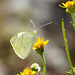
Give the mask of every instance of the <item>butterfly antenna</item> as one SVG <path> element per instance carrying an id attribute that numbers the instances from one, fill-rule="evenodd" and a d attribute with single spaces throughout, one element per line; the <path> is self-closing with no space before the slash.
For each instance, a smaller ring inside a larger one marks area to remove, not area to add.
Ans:
<path id="1" fill-rule="evenodd" d="M 36 29 L 35 25 L 31 19 L 30 20 L 30 21 L 32 24 L 34 28 L 35 29 Z"/>
<path id="2" fill-rule="evenodd" d="M 47 25 L 52 24 L 52 22 L 48 22 L 50 23 L 47 23 L 43 25 L 41 25 L 38 29 L 38 30 L 43 27 Z"/>

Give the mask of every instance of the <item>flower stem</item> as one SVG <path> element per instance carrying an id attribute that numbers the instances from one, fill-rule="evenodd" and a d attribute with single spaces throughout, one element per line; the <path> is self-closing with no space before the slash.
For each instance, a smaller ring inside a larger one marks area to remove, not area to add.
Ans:
<path id="1" fill-rule="evenodd" d="M 40 75 L 40 71 L 39 70 L 38 75 Z"/>
<path id="2" fill-rule="evenodd" d="M 43 67 L 44 75 L 46 75 L 46 64 L 45 59 L 43 53 L 41 55 L 43 62 Z"/>
<path id="3" fill-rule="evenodd" d="M 73 74 L 74 75 L 73 67 L 72 64 L 69 51 L 68 47 L 67 42 L 65 31 L 64 26 L 64 19 L 62 19 L 62 31 L 64 40 L 66 51 L 69 63 L 71 69 Z"/>
<path id="4" fill-rule="evenodd" d="M 73 23 L 74 31 L 75 29 L 75 13 L 71 13 L 71 17 L 72 17 L 74 25 Z"/>

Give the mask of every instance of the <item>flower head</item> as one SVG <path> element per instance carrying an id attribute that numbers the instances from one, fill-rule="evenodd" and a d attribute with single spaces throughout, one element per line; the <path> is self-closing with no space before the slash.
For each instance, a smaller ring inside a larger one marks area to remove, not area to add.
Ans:
<path id="1" fill-rule="evenodd" d="M 31 70 L 31 69 L 28 68 L 30 67 L 26 67 L 23 71 L 23 72 L 24 73 L 20 72 L 21 73 L 16 75 L 33 75 L 37 72 Z"/>
<path id="2" fill-rule="evenodd" d="M 37 50 L 40 49 L 40 50 L 47 44 L 49 40 L 44 41 L 43 37 L 42 39 L 38 38 L 38 41 L 36 41 L 33 47 L 33 50 Z"/>
<path id="3" fill-rule="evenodd" d="M 66 3 L 62 3 L 62 5 L 59 4 L 60 7 L 62 7 L 62 8 L 69 8 L 73 6 L 75 6 L 75 0 L 72 1 L 67 1 Z M 62 6 L 63 5 L 63 6 Z"/>

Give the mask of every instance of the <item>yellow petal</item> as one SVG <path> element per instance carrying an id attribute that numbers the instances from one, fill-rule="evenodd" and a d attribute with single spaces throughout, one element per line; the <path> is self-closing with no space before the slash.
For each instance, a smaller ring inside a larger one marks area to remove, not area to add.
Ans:
<path id="1" fill-rule="evenodd" d="M 20 73 L 21 75 L 25 75 L 21 72 Z"/>
<path id="2" fill-rule="evenodd" d="M 74 5 L 75 4 L 75 0 L 73 1 L 67 1 L 66 3 L 62 3 L 63 6 L 62 6 L 59 4 L 60 7 L 64 8 L 68 8 Z"/>
<path id="3" fill-rule="evenodd" d="M 16 74 L 19 75 L 21 74 Z"/>
<path id="4" fill-rule="evenodd" d="M 60 7 L 64 8 L 66 7 L 59 4 Z"/>
<path id="5" fill-rule="evenodd" d="M 37 72 L 33 71 L 32 74 L 35 74 Z"/>
<path id="6" fill-rule="evenodd" d="M 47 40 L 44 42 L 44 46 L 47 45 L 49 40 Z"/>
<path id="7" fill-rule="evenodd" d="M 26 67 L 23 71 L 23 72 L 24 73 L 20 72 L 21 73 L 16 75 L 33 75 L 37 72 L 31 70 L 31 69 L 28 68 L 30 67 Z"/>
<path id="8" fill-rule="evenodd" d="M 44 41 L 43 36 L 41 40 L 43 42 Z"/>
<path id="9" fill-rule="evenodd" d="M 38 41 L 40 41 L 40 38 L 38 38 Z"/>
<path id="10" fill-rule="evenodd" d="M 65 6 L 65 3 L 63 3 L 61 4 Z"/>
<path id="11" fill-rule="evenodd" d="M 75 0 L 73 0 L 73 4 L 75 7 Z"/>
<path id="12" fill-rule="evenodd" d="M 38 41 L 36 41 L 32 48 L 34 49 L 32 50 L 40 49 L 44 47 L 48 42 L 50 40 L 48 40 L 44 42 L 43 36 L 42 39 L 38 38 Z"/>

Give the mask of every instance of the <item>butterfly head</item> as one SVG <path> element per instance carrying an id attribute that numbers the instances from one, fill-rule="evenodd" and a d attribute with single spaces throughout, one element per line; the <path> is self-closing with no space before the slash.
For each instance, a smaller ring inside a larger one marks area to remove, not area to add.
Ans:
<path id="1" fill-rule="evenodd" d="M 36 34 L 38 34 L 39 30 L 34 30 L 33 32 Z"/>

